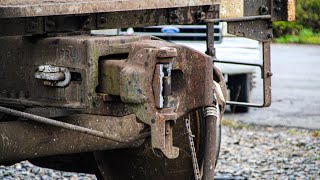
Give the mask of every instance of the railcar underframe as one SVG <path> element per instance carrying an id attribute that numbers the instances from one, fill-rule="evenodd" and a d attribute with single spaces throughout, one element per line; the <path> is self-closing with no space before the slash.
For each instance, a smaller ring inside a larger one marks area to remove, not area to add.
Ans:
<path id="1" fill-rule="evenodd" d="M 294 21 L 295 0 L 161 0 L 55 0 L 51 1 L 37 0 L 1 0 L 0 7 L 0 113 L 0 162 L 8 165 L 25 159 L 37 165 L 70 171 L 100 173 L 101 177 L 109 179 L 180 179 L 201 178 L 195 169 L 197 165 L 203 168 L 202 179 L 212 179 L 219 148 L 219 136 L 220 119 L 226 103 L 259 107 L 270 106 L 271 99 L 270 42 L 272 38 L 272 21 Z M 264 88 L 264 95 L 262 104 L 246 104 L 238 102 L 226 102 L 226 86 L 222 75 L 214 65 L 216 61 L 212 25 L 217 22 L 228 22 L 228 33 L 262 42 L 263 64 L 248 64 L 260 67 Z M 113 36 L 91 35 L 90 30 L 149 26 L 167 24 L 207 24 L 207 55 L 189 48 L 147 36 Z M 195 153 L 197 157 L 191 158 Z"/>

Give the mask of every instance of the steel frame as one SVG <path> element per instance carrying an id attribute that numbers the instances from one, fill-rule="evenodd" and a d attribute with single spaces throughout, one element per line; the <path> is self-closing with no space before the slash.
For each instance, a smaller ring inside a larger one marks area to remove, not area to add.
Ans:
<path id="1" fill-rule="evenodd" d="M 271 105 L 271 77 L 272 75 L 270 61 L 270 43 L 272 36 L 272 24 L 270 15 L 263 15 L 259 16 L 251 16 L 243 18 L 217 19 L 208 19 L 204 20 L 207 24 L 207 54 L 213 57 L 213 61 L 220 63 L 233 64 L 253 66 L 259 67 L 261 70 L 261 76 L 263 83 L 263 103 L 258 103 L 230 101 L 225 102 L 229 105 L 243 106 L 252 107 L 259 107 L 257 108 L 267 107 Z M 257 40 L 262 43 L 262 64 L 249 63 L 245 63 L 234 61 L 226 61 L 217 59 L 215 56 L 214 39 L 210 35 L 214 31 L 212 27 L 213 23 L 217 22 L 228 22 L 228 32 L 231 34 L 252 39 Z"/>

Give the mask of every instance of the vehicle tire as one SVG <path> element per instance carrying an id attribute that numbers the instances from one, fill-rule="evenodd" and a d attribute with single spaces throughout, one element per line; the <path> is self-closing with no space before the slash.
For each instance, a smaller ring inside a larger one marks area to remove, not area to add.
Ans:
<path id="1" fill-rule="evenodd" d="M 250 100 L 251 89 L 250 84 L 252 74 L 238 74 L 236 75 L 228 75 L 228 84 L 227 82 L 230 92 L 230 99 L 231 101 L 244 102 L 249 102 Z M 249 111 L 249 107 L 231 105 L 231 111 L 235 113 L 245 113 Z"/>

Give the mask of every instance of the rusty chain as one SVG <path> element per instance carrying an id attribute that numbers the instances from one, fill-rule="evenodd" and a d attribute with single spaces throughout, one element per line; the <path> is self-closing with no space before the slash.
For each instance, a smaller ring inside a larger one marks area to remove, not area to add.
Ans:
<path id="1" fill-rule="evenodd" d="M 190 114 L 188 119 L 187 117 L 185 120 L 185 122 L 188 135 L 190 148 L 192 157 L 193 168 L 195 177 L 195 180 L 201 180 L 201 175 L 198 163 L 196 152 L 193 139 L 196 136 L 192 134 L 192 131 L 190 125 Z"/>
<path id="2" fill-rule="evenodd" d="M 202 174 L 199 167 L 198 161 L 193 138 L 196 136 L 194 135 L 193 135 L 190 124 L 190 116 L 189 114 L 189 118 L 187 118 L 185 119 L 185 123 L 189 140 L 189 143 L 191 152 L 193 167 L 194 172 L 195 180 L 201 180 L 202 178 Z M 205 108 L 204 111 L 204 116 L 208 116 L 211 115 L 216 117 L 220 124 L 221 119 L 220 112 L 220 110 L 218 101 L 217 97 L 218 99 L 223 101 L 225 100 L 220 98 L 223 97 L 222 92 L 220 95 L 220 92 L 216 90 L 214 92 L 214 98 L 216 102 L 215 106 L 210 107 L 210 106 Z M 216 83 L 215 82 L 216 88 L 217 89 L 219 89 L 220 86 Z M 217 93 L 218 95 L 218 96 L 216 95 Z"/>

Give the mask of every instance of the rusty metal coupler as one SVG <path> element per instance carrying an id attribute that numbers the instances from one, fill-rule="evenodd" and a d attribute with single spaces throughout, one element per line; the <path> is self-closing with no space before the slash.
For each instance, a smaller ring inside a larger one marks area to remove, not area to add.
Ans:
<path id="1" fill-rule="evenodd" d="M 132 43 L 129 53 L 128 59 L 124 60 L 110 61 L 106 61 L 103 66 L 107 70 L 118 70 L 118 73 L 105 73 L 107 77 L 104 83 L 106 86 L 104 93 L 111 95 L 119 95 L 122 102 L 127 103 L 131 106 L 137 118 L 151 127 L 151 143 L 153 148 L 161 151 L 168 159 L 173 159 L 179 157 L 179 149 L 173 145 L 173 126 L 178 118 L 193 110 L 201 108 L 211 104 L 213 97 L 213 63 L 210 57 L 194 50 L 174 44 L 162 41 L 146 40 Z M 107 88 L 114 87 L 119 84 L 119 88 Z"/>
<path id="2" fill-rule="evenodd" d="M 11 59 L 2 59 L 9 64 L 7 68 L 14 72 L 19 72 L 19 69 L 25 69 L 26 74 L 7 77 L 12 81 L 16 81 L 19 86 L 16 92 L 22 89 L 27 95 L 23 98 L 12 96 L 0 96 L 0 102 L 9 102 L 13 105 L 26 106 L 28 111 L 32 113 L 32 108 L 37 106 L 64 109 L 63 112 L 76 111 L 85 114 L 122 117 L 134 113 L 139 121 L 150 126 L 151 132 L 151 145 L 154 150 L 159 150 L 168 158 L 173 159 L 179 157 L 179 149 L 173 145 L 173 133 L 182 133 L 173 131 L 173 126 L 179 118 L 190 112 L 211 105 L 213 97 L 213 78 L 218 79 L 221 86 L 225 87 L 222 74 L 218 71 L 214 70 L 212 58 L 204 54 L 187 47 L 163 41 L 153 40 L 146 36 L 120 36 L 116 37 L 92 36 L 71 36 L 69 37 L 52 37 L 39 40 L 35 43 L 23 44 L 23 39 L 8 37 L 2 37 L 1 42 L 10 42 L 8 48 L 12 51 L 28 52 L 32 49 L 41 55 L 27 54 L 18 58 L 19 63 L 13 63 Z M 8 83 L 2 83 L 2 89 L 9 91 L 18 87 Z M 66 114 L 56 114 L 52 117 L 64 116 Z M 42 47 L 51 47 L 46 50 Z"/>

